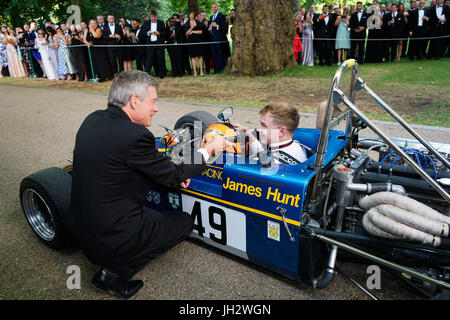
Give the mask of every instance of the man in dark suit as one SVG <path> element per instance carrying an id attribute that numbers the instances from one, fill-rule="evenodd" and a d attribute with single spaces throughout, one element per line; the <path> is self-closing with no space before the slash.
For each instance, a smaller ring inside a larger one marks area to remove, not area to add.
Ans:
<path id="1" fill-rule="evenodd" d="M 386 20 L 385 22 L 385 18 L 390 12 L 391 8 L 391 4 L 389 2 L 389 9 L 388 11 L 388 6 L 385 4 L 381 4 L 380 7 L 380 14 L 383 22 L 381 28 L 380 37 L 383 39 L 387 39 L 388 37 L 388 28 Z M 389 41 L 383 40 L 384 41 L 380 41 L 380 48 L 382 56 L 382 61 L 388 61 L 389 59 L 389 51 L 388 49 Z"/>
<path id="2" fill-rule="evenodd" d="M 157 45 L 163 45 L 165 41 L 167 36 L 167 32 L 166 27 L 163 21 L 157 19 L 157 14 L 155 11 L 151 11 L 150 20 L 145 22 L 140 33 L 140 36 L 146 44 L 153 45 L 147 47 L 147 51 L 146 72 L 150 73 L 154 63 L 155 65 L 155 72 L 160 78 L 164 78 L 165 74 L 164 51 L 164 46 L 154 46 Z"/>
<path id="3" fill-rule="evenodd" d="M 172 73 L 172 77 L 181 77 L 185 74 L 184 61 L 184 46 L 179 45 L 183 43 L 184 36 L 184 29 L 178 20 L 178 15 L 174 14 L 169 20 L 168 34 L 168 38 L 167 43 L 174 45 L 167 47 L 171 63 Z"/>
<path id="4" fill-rule="evenodd" d="M 210 74 L 211 63 L 211 53 L 210 46 L 208 45 L 204 45 L 203 52 L 203 59 L 205 66 L 205 70 L 207 74 Z M 204 29 L 209 29 L 209 25 L 210 23 L 207 18 L 206 12 L 202 11 L 200 15 L 200 17 L 199 22 L 206 28 Z M 202 37 L 203 35 L 203 41 L 206 42 L 211 42 L 211 34 L 208 32 L 203 32 Z"/>
<path id="5" fill-rule="evenodd" d="M 350 20 L 350 31 L 351 47 L 351 51 L 350 56 L 355 59 L 361 64 L 364 62 L 364 48 L 366 35 L 367 19 L 367 15 L 363 9 L 362 2 L 357 2 L 356 11 L 351 15 Z"/>
<path id="6" fill-rule="evenodd" d="M 425 7 L 425 0 L 420 0 L 417 8 L 410 12 L 408 22 L 409 31 L 410 39 L 410 45 L 408 51 L 408 55 L 410 60 L 414 60 L 415 58 L 420 61 L 423 56 L 425 49 L 426 42 L 423 38 L 427 37 L 429 26 L 429 14 Z"/>
<path id="7" fill-rule="evenodd" d="M 389 38 L 394 39 L 389 41 L 390 61 L 399 61 L 400 59 L 401 52 L 398 51 L 399 40 L 395 40 L 403 37 L 404 17 L 402 13 L 398 11 L 398 5 L 394 3 L 392 6 L 392 12 L 391 12 L 385 16 L 385 20 L 388 26 L 388 30 Z"/>
<path id="8" fill-rule="evenodd" d="M 124 69 L 122 51 L 121 45 L 121 41 L 124 37 L 122 28 L 119 23 L 115 23 L 115 17 L 111 14 L 107 14 L 107 23 L 102 31 L 102 35 L 105 40 L 106 45 L 110 45 L 113 47 L 108 47 L 106 48 L 108 59 L 110 66 L 112 75 L 117 74 L 118 70 L 123 71 Z M 120 65 L 117 68 L 117 62 Z"/>
<path id="9" fill-rule="evenodd" d="M 444 54 L 445 44 L 448 39 L 444 38 L 438 38 L 448 35 L 448 32 L 450 20 L 450 8 L 446 5 L 443 4 L 443 0 L 436 0 L 436 6 L 430 8 L 429 11 L 430 37 L 436 37 L 436 39 L 431 39 L 430 44 L 430 49 L 429 56 L 439 60 Z"/>
<path id="10" fill-rule="evenodd" d="M 142 27 L 140 23 L 140 19 L 136 18 L 134 18 L 131 22 L 132 27 L 131 32 L 134 33 L 133 40 L 133 44 L 138 45 L 133 49 L 136 60 L 136 66 L 137 70 L 145 71 L 146 55 L 146 51 L 145 47 L 141 46 L 139 46 L 145 44 L 144 39 L 140 38 L 139 36 L 142 29 Z"/>
<path id="11" fill-rule="evenodd" d="M 228 25 L 226 21 L 226 17 L 219 11 L 218 4 L 214 3 L 210 6 L 213 13 L 210 18 L 209 33 L 210 31 L 212 42 L 227 41 L 226 35 L 228 32 Z M 214 66 L 215 73 L 220 73 L 224 70 L 225 66 L 225 60 L 223 54 L 223 43 L 217 43 L 215 44 L 211 44 L 210 48 Z"/>
<path id="12" fill-rule="evenodd" d="M 328 10 L 329 9 L 327 5 L 324 5 L 322 11 L 323 13 L 320 15 L 315 15 L 315 20 L 313 21 L 314 31 L 314 37 L 319 39 L 317 42 L 317 53 L 320 65 L 327 64 L 329 67 L 331 64 L 332 54 L 332 50 L 335 50 L 331 46 L 332 38 L 334 30 L 335 16 L 333 15 L 329 15 Z"/>
<path id="13" fill-rule="evenodd" d="M 152 123 L 152 118 L 158 110 L 156 89 L 158 85 L 154 79 L 145 72 L 133 70 L 117 74 L 111 85 L 107 109 L 95 111 L 84 120 L 76 136 L 74 153 L 70 210 L 65 220 L 74 237 L 90 261 L 101 266 L 100 270 L 95 274 L 91 282 L 94 287 L 113 292 L 121 298 L 128 298 L 135 294 L 143 285 L 142 280 L 131 280 L 134 274 L 149 262 L 186 239 L 192 230 L 193 220 L 189 214 L 179 211 L 162 213 L 145 207 L 145 200 L 151 183 L 178 185 L 186 189 L 190 182 L 190 177 L 198 175 L 205 169 L 205 162 L 209 157 L 231 145 L 223 136 L 209 141 L 200 149 L 193 153 L 194 162 L 189 163 L 175 164 L 157 150 L 154 135 L 147 129 Z"/>
<path id="14" fill-rule="evenodd" d="M 100 27 L 102 31 L 102 33 L 104 29 L 106 24 L 105 24 L 103 15 L 98 15 L 97 18 L 98 27 Z"/>

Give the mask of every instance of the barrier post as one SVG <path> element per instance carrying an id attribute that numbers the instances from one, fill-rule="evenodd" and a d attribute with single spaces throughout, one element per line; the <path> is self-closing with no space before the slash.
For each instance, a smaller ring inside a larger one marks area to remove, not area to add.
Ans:
<path id="1" fill-rule="evenodd" d="M 25 49 L 29 50 L 29 56 L 30 54 L 29 58 L 31 67 L 31 75 L 28 77 L 33 79 L 38 77 L 37 76 L 35 73 L 33 59 L 33 55 L 31 50 L 32 50 L 31 48 L 27 48 Z"/>
<path id="2" fill-rule="evenodd" d="M 90 78 L 89 81 L 90 82 L 98 82 L 98 78 L 97 80 L 94 70 L 92 59 L 90 48 L 90 47 L 91 46 L 87 45 L 89 59 L 90 65 L 92 76 L 91 80 Z"/>

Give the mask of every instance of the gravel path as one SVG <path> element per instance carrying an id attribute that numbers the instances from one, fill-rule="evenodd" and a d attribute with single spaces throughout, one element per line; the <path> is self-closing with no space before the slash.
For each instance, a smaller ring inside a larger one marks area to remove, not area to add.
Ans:
<path id="1" fill-rule="evenodd" d="M 24 218 L 19 202 L 18 191 L 21 179 L 33 172 L 51 166 L 64 166 L 71 157 L 75 135 L 83 119 L 94 110 L 106 108 L 106 96 L 101 94 L 85 93 L 70 90 L 0 86 L 0 109 L 2 122 L 0 132 L 0 299 L 109 299 L 113 297 L 91 287 L 89 281 L 98 267 L 89 263 L 81 251 L 55 252 L 39 242 Z M 335 280 L 326 290 L 315 290 L 306 284 L 292 282 L 227 255 L 207 248 L 190 241 L 186 241 L 146 266 L 136 277 L 144 280 L 145 285 L 133 299 L 369 299 L 343 276 L 338 274 Z M 159 113 L 154 119 L 153 133 L 157 136 L 165 132 L 157 123 L 172 127 L 178 118 L 191 111 L 201 109 L 215 114 L 223 107 L 163 100 L 159 102 Z M 382 272 L 382 289 L 371 292 L 381 299 L 413 299 L 418 298 L 389 274 Z M 250 127 L 256 127 L 258 118 L 256 109 L 237 107 L 234 118 Z M 75 264 L 81 268 L 81 290 L 70 290 L 66 288 L 67 268 Z M 366 267 L 350 263 L 340 263 L 341 268 L 364 285 L 367 278 Z M 420 132 L 431 141 L 450 142 L 450 130 L 421 128 Z M 390 136 L 408 136 L 400 133 L 399 127 L 380 123 Z M 315 118 L 306 114 L 300 122 L 306 127 L 314 126 Z"/>

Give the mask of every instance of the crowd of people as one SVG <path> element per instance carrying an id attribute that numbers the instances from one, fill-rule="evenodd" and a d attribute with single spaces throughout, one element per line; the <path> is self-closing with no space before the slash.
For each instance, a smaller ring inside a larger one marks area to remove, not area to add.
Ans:
<path id="1" fill-rule="evenodd" d="M 230 47 L 227 38 L 229 27 L 235 17 L 235 10 L 231 11 L 230 17 L 220 12 L 218 5 L 214 2 L 211 7 L 213 14 L 208 18 L 205 11 L 198 13 L 190 12 L 187 17 L 181 12 L 174 14 L 164 23 L 153 10 L 148 18 L 145 13 L 139 18 L 128 20 L 124 18 L 116 19 L 113 14 L 102 15 L 76 25 L 46 23 L 41 27 L 35 22 L 14 29 L 2 24 L 0 34 L 0 77 L 7 74 L 13 77 L 42 77 L 52 80 L 71 80 L 86 81 L 93 79 L 100 81 L 111 80 L 117 72 L 133 69 L 133 60 L 137 69 L 163 78 L 169 74 L 165 57 L 166 49 L 170 60 L 172 76 L 177 77 L 189 74 L 196 76 L 212 72 L 219 73 L 223 71 L 230 56 Z M 450 55 L 450 0 L 432 0 L 429 7 L 425 7 L 425 0 L 412 0 L 407 11 L 403 3 L 392 3 L 380 4 L 375 0 L 365 11 L 360 1 L 354 8 L 324 5 L 320 14 L 315 12 L 315 6 L 311 5 L 308 10 L 302 9 L 295 15 L 296 32 L 293 47 L 295 58 L 298 63 L 306 66 L 340 64 L 346 59 L 355 58 L 359 63 L 370 62 L 398 61 L 406 55 L 412 60 L 425 58 L 436 59 Z"/>
<path id="2" fill-rule="evenodd" d="M 117 72 L 133 69 L 133 60 L 137 69 L 163 78 L 169 74 L 165 57 L 165 49 L 170 59 L 172 77 L 180 77 L 184 75 L 202 76 L 213 69 L 215 73 L 221 73 L 227 64 L 230 56 L 230 48 L 227 38 L 229 27 L 228 17 L 219 11 L 218 4 L 214 3 L 210 6 L 213 13 L 208 19 L 205 11 L 198 13 L 190 12 L 186 18 L 183 12 L 172 15 L 165 23 L 158 19 L 157 12 L 151 11 L 149 18 L 145 13 L 139 18 L 128 20 L 124 18 L 116 19 L 113 14 L 101 15 L 76 25 L 58 24 L 47 22 L 42 26 L 32 22 L 21 27 L 12 28 L 2 24 L 0 35 L 0 77 L 7 74 L 12 77 L 42 77 L 52 80 L 69 80 L 88 81 L 93 78 L 99 81 L 111 80 Z"/>
<path id="3" fill-rule="evenodd" d="M 432 0 L 429 7 L 425 7 L 425 0 L 411 0 L 410 7 L 407 11 L 403 3 L 391 3 L 381 4 L 375 0 L 365 11 L 361 2 L 351 9 L 348 5 L 341 9 L 338 5 L 330 7 L 324 4 L 321 13 L 316 13 L 314 4 L 310 6 L 309 10 L 301 9 L 295 16 L 296 35 L 293 44 L 293 49 L 297 62 L 306 66 L 321 65 L 341 64 L 345 59 L 352 58 L 356 59 L 359 63 L 397 61 L 406 56 L 411 60 L 424 58 L 431 59 L 439 59 L 443 57 L 450 57 L 450 0 Z"/>

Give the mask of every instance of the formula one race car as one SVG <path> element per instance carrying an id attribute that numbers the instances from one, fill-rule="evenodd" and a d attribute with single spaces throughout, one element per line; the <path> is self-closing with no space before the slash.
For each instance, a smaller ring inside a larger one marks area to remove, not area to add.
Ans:
<path id="1" fill-rule="evenodd" d="M 302 163 L 289 165 L 272 162 L 269 149 L 254 159 L 248 157 L 248 138 L 229 124 L 233 108 L 226 108 L 216 117 L 204 111 L 194 111 L 180 118 L 173 129 L 166 128 L 167 135 L 157 139 L 159 150 L 174 161 L 184 161 L 186 146 L 197 148 L 211 135 L 218 134 L 224 135 L 234 144 L 224 152 L 210 160 L 205 171 L 192 179 L 188 189 L 167 185 L 153 184 L 147 194 L 147 206 L 162 211 L 183 210 L 194 217 L 193 238 L 294 280 L 308 282 L 317 288 L 325 288 L 330 284 L 335 273 L 335 263 L 338 255 L 343 258 L 353 257 L 386 267 L 427 296 L 448 294 L 450 286 L 450 242 L 448 238 L 450 221 L 450 165 L 449 161 L 450 145 L 427 142 L 405 122 L 358 77 L 358 64 L 353 60 L 347 60 L 338 69 L 332 82 L 320 129 L 297 128 L 293 137 L 307 149 L 308 159 Z M 71 169 L 70 165 L 63 169 L 49 168 L 35 173 L 23 179 L 20 188 L 20 199 L 25 216 L 36 234 L 48 247 L 61 248 L 68 245 L 68 233 L 60 217 L 61 210 L 67 210 L 70 202 Z M 390 114 L 418 140 L 390 139 L 354 105 L 354 92 L 361 89 L 366 90 L 384 110 Z M 338 88 L 341 76 L 347 68 L 352 68 L 352 75 L 349 98 Z M 379 138 L 361 138 L 357 132 L 366 127 L 372 129 Z M 334 129 L 343 125 L 344 129 Z"/>

